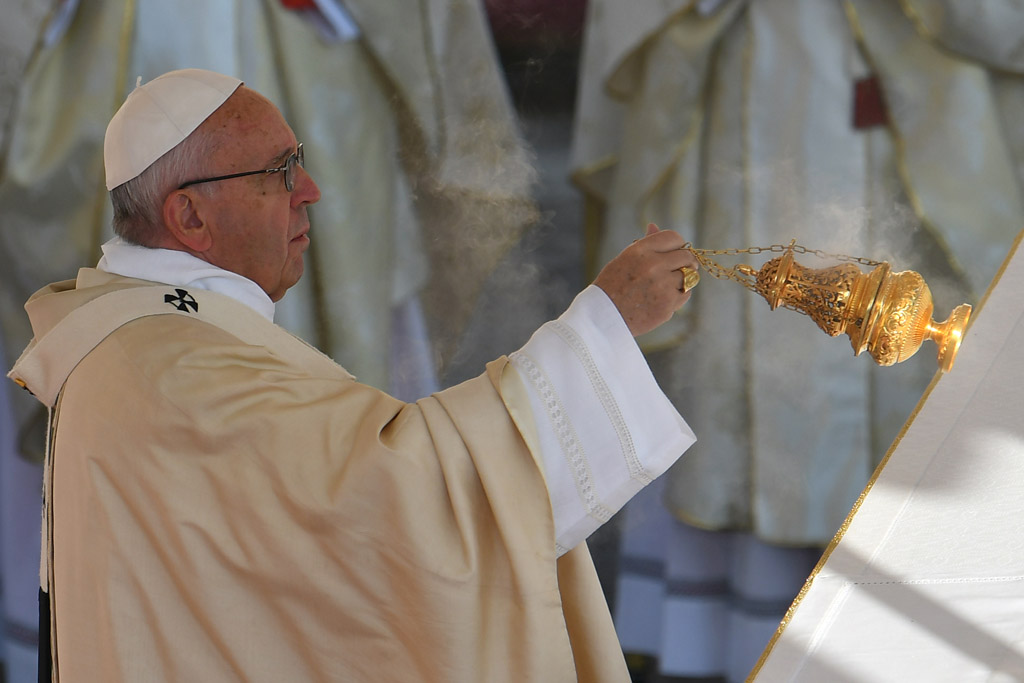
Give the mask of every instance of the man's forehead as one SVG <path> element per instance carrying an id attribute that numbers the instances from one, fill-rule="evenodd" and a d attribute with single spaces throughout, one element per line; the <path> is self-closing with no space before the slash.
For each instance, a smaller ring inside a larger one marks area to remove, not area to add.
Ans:
<path id="1" fill-rule="evenodd" d="M 267 124 L 268 120 L 274 122 L 278 120 L 283 123 L 284 119 L 277 107 L 268 99 L 257 92 L 243 85 L 236 90 L 210 118 L 210 124 L 222 126 L 234 126 L 240 128 L 243 132 L 251 128 Z"/>
<path id="2" fill-rule="evenodd" d="M 287 156 L 294 149 L 294 135 L 276 106 L 267 98 L 252 90 L 241 86 L 204 125 L 208 132 L 214 133 L 218 139 L 213 149 L 232 154 L 247 152 L 244 156 L 269 161 Z"/>

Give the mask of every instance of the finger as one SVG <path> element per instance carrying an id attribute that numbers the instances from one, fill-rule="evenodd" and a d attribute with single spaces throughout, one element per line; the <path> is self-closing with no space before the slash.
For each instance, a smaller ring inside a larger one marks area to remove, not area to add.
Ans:
<path id="1" fill-rule="evenodd" d="M 650 233 L 642 240 L 646 248 L 658 252 L 679 251 L 685 243 L 683 237 L 676 232 L 671 230 L 657 230 Z"/>
<path id="2" fill-rule="evenodd" d="M 682 256 L 682 266 L 688 268 L 696 270 L 700 270 L 700 262 L 693 253 L 693 252 L 688 249 L 680 249 Z"/>
<path id="3" fill-rule="evenodd" d="M 676 247 L 665 251 L 660 251 L 656 256 L 660 259 L 659 265 L 667 271 L 675 271 L 685 267 L 696 271 L 700 269 L 699 263 L 693 254 L 688 250 Z"/>
<path id="4" fill-rule="evenodd" d="M 645 236 L 649 236 L 660 231 L 656 224 L 652 222 L 647 224 Z"/>

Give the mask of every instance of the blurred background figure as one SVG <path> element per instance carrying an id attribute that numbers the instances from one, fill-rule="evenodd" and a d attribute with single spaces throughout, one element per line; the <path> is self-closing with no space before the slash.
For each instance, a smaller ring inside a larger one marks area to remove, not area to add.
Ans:
<path id="1" fill-rule="evenodd" d="M 1002 2 L 980 2 L 967 9 L 946 1 L 709 0 L 645 3 L 589 1 L 571 160 L 573 178 L 586 197 L 591 266 L 628 244 L 648 220 L 678 230 L 698 247 L 717 249 L 796 243 L 812 249 L 890 261 L 895 269 L 920 271 L 935 294 L 938 321 L 962 300 L 977 303 L 1024 222 L 1022 202 L 1024 8 Z M 934 344 L 900 365 L 880 369 L 866 356 L 854 359 L 848 342 L 823 335 L 805 315 L 769 309 L 764 300 L 734 283 L 704 275 L 687 315 L 677 317 L 675 329 L 643 340 L 660 383 L 692 421 L 699 441 L 671 471 L 662 491 L 630 503 L 620 526 L 622 535 L 615 610 L 620 638 L 639 680 L 744 680 L 813 566 L 936 371 Z M 768 258 L 742 254 L 721 263 L 761 266 Z M 813 269 L 827 265 L 808 254 L 797 261 Z"/>

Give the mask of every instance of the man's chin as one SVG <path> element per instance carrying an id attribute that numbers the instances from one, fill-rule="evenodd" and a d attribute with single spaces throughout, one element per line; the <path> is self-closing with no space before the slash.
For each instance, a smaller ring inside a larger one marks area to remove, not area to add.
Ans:
<path id="1" fill-rule="evenodd" d="M 304 270 L 304 263 L 300 257 L 295 268 L 289 273 L 284 275 L 281 280 L 278 288 L 273 292 L 269 292 L 268 295 L 275 304 L 282 299 L 287 291 L 296 284 L 302 277 Z"/>

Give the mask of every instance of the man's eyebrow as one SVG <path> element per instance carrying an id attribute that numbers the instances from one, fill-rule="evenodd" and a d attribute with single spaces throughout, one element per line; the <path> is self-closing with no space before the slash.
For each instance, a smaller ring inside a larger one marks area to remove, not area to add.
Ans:
<path id="1" fill-rule="evenodd" d="M 268 166 L 279 166 L 295 151 L 295 147 L 289 147 L 282 152 L 278 155 L 273 158 L 268 162 Z"/>

